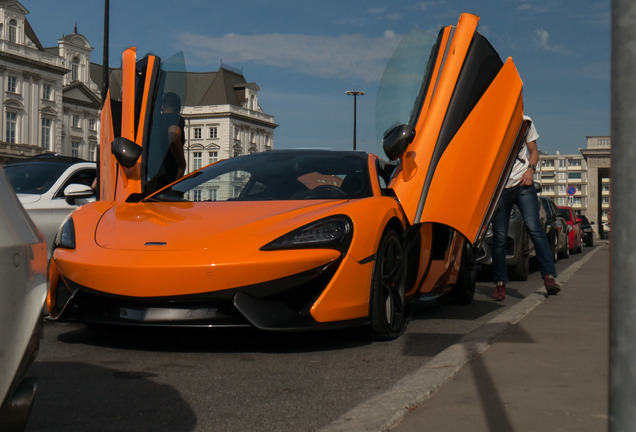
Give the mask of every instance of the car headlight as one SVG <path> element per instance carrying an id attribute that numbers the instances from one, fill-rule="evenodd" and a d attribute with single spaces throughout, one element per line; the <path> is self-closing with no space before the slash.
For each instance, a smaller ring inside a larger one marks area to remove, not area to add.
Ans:
<path id="1" fill-rule="evenodd" d="M 73 219 L 69 217 L 63 224 L 56 236 L 54 242 L 54 248 L 58 248 L 58 247 L 70 249 L 75 249 L 76 245 L 75 242 L 75 232 Z"/>
<path id="2" fill-rule="evenodd" d="M 344 253 L 348 248 L 351 241 L 353 230 L 353 225 L 350 219 L 343 215 L 339 215 L 326 218 L 313 222 L 288 233 L 267 244 L 260 249 L 264 251 L 303 248 L 327 248 L 339 250 Z"/>

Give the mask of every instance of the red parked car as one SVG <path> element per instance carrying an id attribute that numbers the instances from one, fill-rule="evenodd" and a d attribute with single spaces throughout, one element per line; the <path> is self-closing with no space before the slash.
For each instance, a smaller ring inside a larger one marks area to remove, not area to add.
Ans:
<path id="1" fill-rule="evenodd" d="M 577 216 L 571 207 L 567 206 L 558 206 L 558 210 L 559 216 L 563 217 L 570 228 L 569 231 L 569 240 L 570 252 L 573 253 L 582 252 L 582 237 L 583 237 L 581 225 L 582 219 Z"/>

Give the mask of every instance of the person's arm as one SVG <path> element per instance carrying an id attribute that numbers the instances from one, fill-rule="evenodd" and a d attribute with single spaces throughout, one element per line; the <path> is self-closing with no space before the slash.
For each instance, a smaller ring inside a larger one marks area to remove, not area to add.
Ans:
<path id="1" fill-rule="evenodd" d="M 185 173 L 186 163 L 183 147 L 181 144 L 182 129 L 176 125 L 172 125 L 169 129 L 170 145 L 170 149 L 177 163 L 178 167 L 177 179 L 183 177 Z"/>
<path id="2" fill-rule="evenodd" d="M 531 141 L 526 144 L 529 156 L 529 163 L 534 166 L 536 166 L 539 160 L 539 154 L 537 145 L 536 141 Z M 521 181 L 521 185 L 525 186 L 529 186 L 533 183 L 535 170 L 529 166 L 526 171 L 522 176 Z"/>

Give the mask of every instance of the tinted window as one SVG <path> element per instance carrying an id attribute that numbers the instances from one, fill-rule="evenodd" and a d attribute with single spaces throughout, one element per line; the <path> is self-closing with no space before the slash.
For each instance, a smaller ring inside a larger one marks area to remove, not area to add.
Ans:
<path id="1" fill-rule="evenodd" d="M 16 193 L 31 194 L 40 195 L 46 193 L 68 167 L 67 164 L 52 162 L 33 162 L 29 163 L 18 163 L 4 166 L 8 178 Z"/>
<path id="2" fill-rule="evenodd" d="M 329 152 L 269 152 L 229 159 L 207 167 L 149 198 L 150 200 L 219 201 L 307 200 L 312 199 L 340 199 L 363 198 L 371 195 L 367 158 L 350 153 Z"/>
<path id="3" fill-rule="evenodd" d="M 571 217 L 569 209 L 558 209 L 558 215 L 563 218 L 567 221 L 571 221 Z"/>

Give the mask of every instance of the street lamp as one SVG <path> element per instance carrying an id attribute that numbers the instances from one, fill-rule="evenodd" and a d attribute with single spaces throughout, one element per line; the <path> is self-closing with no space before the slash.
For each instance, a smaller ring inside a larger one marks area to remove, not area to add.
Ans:
<path id="1" fill-rule="evenodd" d="M 362 96 L 366 93 L 364 91 L 360 91 L 357 90 L 353 91 L 346 91 L 345 94 L 354 96 L 354 112 L 353 133 L 353 149 L 355 152 L 356 148 L 356 122 L 357 100 L 357 96 Z"/>

